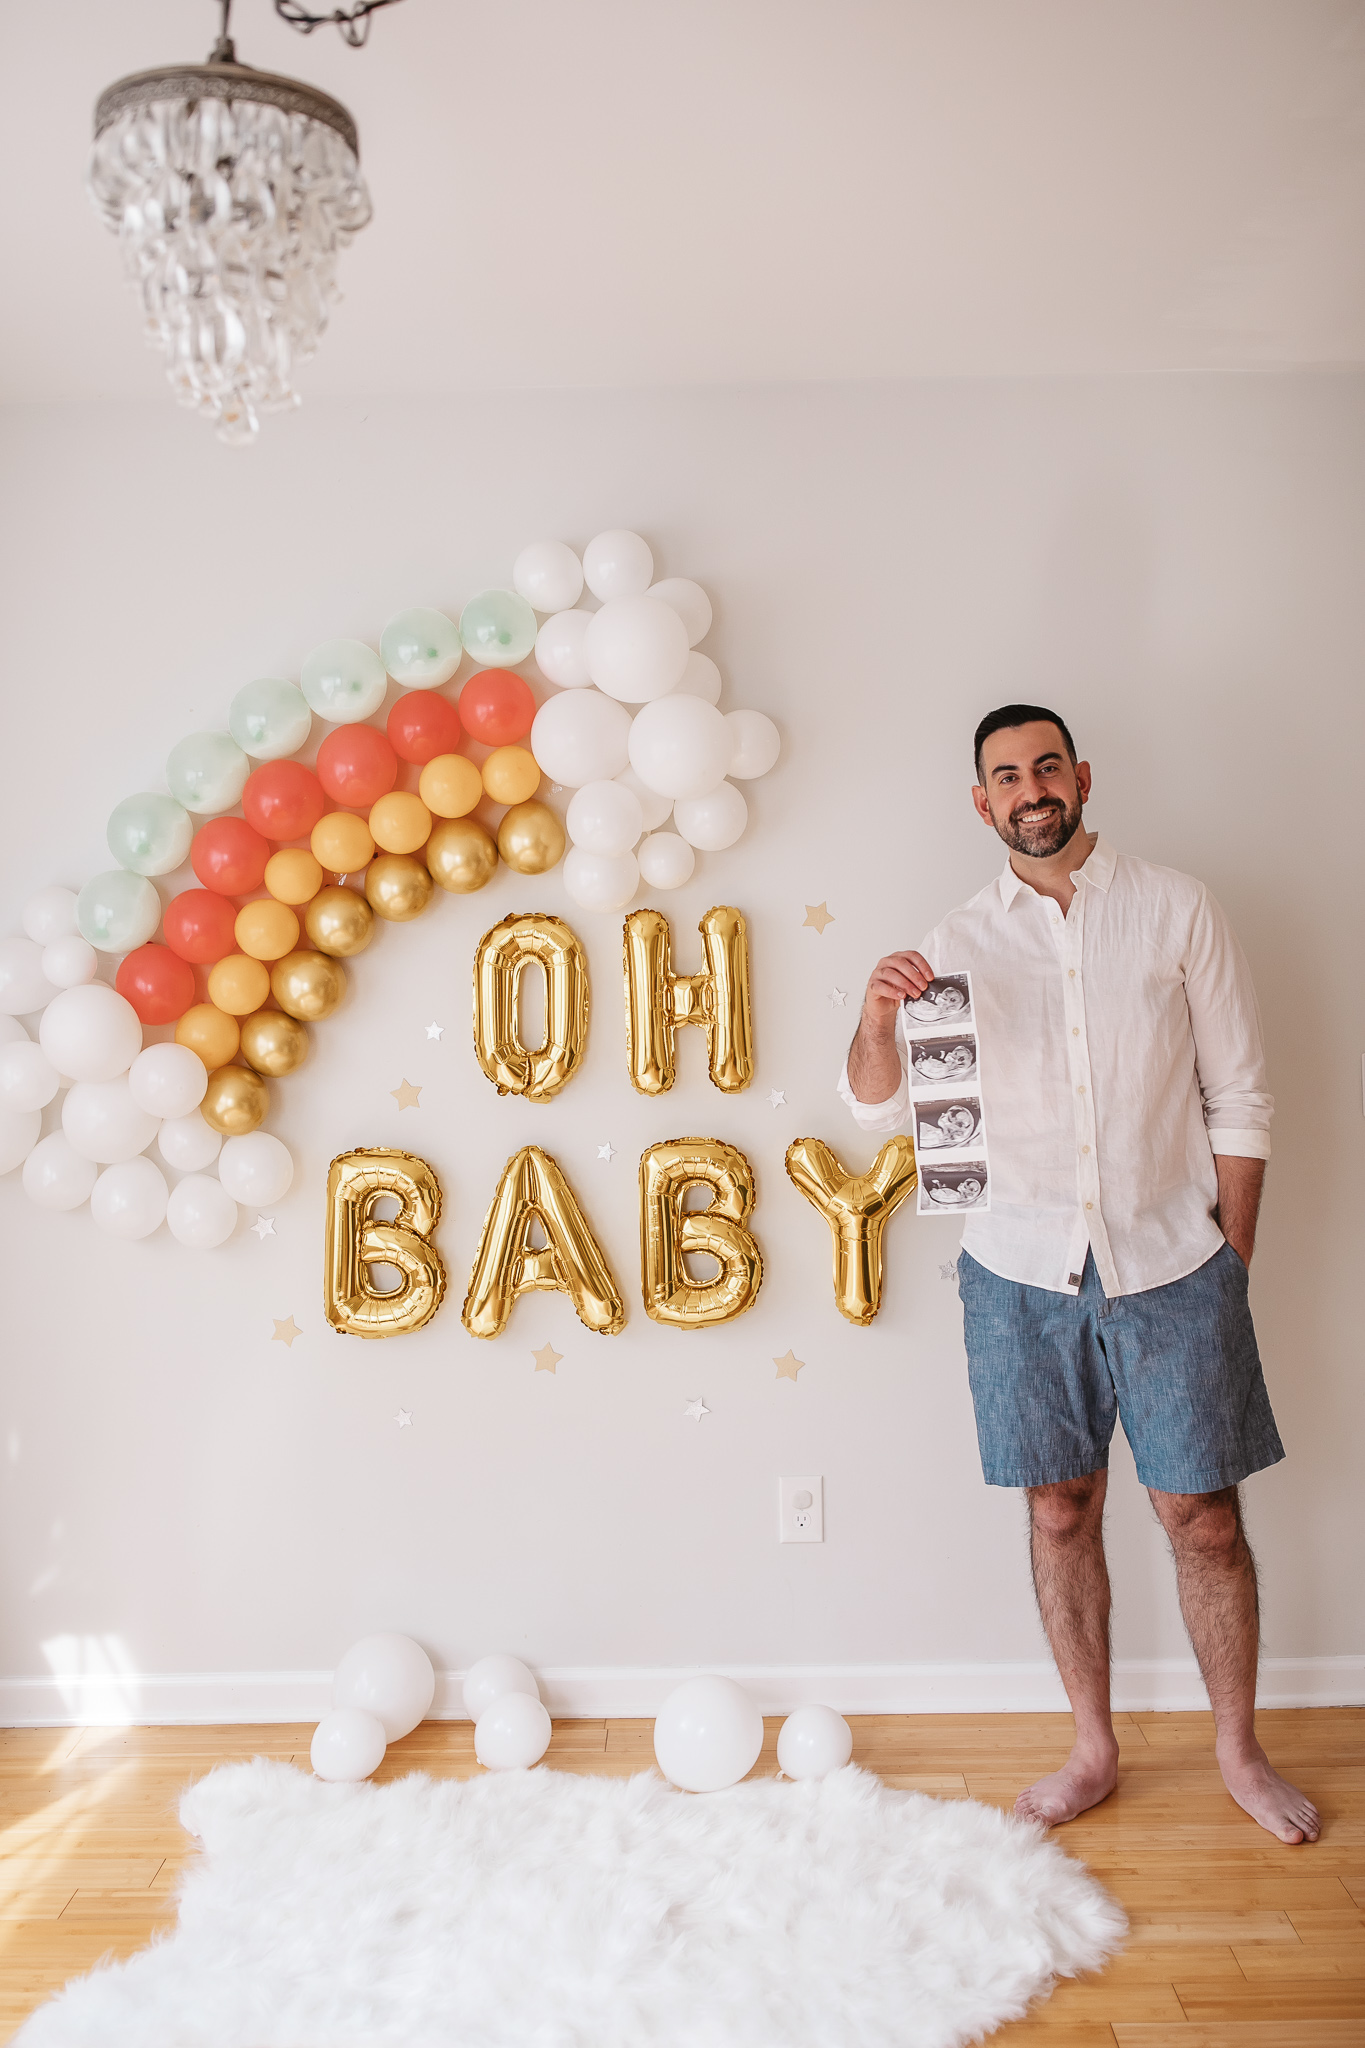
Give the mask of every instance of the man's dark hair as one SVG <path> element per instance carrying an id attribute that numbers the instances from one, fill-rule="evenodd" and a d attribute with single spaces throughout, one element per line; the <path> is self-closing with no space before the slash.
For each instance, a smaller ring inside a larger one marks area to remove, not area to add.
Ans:
<path id="1" fill-rule="evenodd" d="M 977 727 L 974 739 L 974 759 L 978 785 L 983 785 L 982 752 L 985 740 L 999 730 L 1017 728 L 1032 722 L 1050 722 L 1060 730 L 1073 766 L 1078 758 L 1072 735 L 1065 721 L 1054 711 L 1041 706 L 1025 704 L 1011 704 L 999 708 L 983 718 Z"/>

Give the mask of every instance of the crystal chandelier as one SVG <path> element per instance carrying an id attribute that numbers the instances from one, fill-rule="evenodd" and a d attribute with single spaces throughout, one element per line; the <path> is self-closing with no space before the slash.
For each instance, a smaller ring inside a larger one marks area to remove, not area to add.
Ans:
<path id="1" fill-rule="evenodd" d="M 343 105 L 310 85 L 240 65 L 227 32 L 231 0 L 221 0 L 220 36 L 206 63 L 136 73 L 111 85 L 98 99 L 88 184 L 96 208 L 122 243 L 126 271 L 142 302 L 147 342 L 162 352 L 176 399 L 216 422 L 219 439 L 240 445 L 257 435 L 260 413 L 297 406 L 293 367 L 314 355 L 337 294 L 336 255 L 371 218 L 371 201 L 359 167 L 356 125 Z M 371 0 L 324 15 L 309 15 L 296 0 L 274 0 L 278 14 L 303 32 L 333 21 L 353 47 L 364 43 L 370 13 L 393 0 Z"/>

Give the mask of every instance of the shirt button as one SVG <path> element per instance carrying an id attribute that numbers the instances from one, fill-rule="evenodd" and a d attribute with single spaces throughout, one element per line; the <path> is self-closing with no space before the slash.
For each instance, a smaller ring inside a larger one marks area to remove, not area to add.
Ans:
<path id="1" fill-rule="evenodd" d="M 1087 1201 L 1085 1205 L 1087 1211 L 1093 1210 L 1093 1202 Z"/>
<path id="2" fill-rule="evenodd" d="M 1076 969 L 1072 968 L 1068 970 L 1070 978 L 1075 978 Z"/>
<path id="3" fill-rule="evenodd" d="M 1090 1151 L 1090 1147 L 1087 1145 L 1083 1145 L 1081 1149 L 1083 1154 L 1088 1155 Z"/>
<path id="4" fill-rule="evenodd" d="M 1084 1084 L 1079 1084 L 1077 1092 L 1084 1094 L 1086 1092 Z"/>
<path id="5" fill-rule="evenodd" d="M 1072 1027 L 1072 1035 L 1079 1035 L 1079 1027 Z"/>

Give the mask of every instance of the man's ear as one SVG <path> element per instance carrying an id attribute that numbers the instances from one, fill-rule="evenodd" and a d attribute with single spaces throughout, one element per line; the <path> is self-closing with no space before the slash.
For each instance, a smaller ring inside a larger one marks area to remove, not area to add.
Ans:
<path id="1" fill-rule="evenodd" d="M 994 822 L 991 816 L 986 791 L 981 785 L 973 785 L 971 792 L 973 803 L 979 818 L 994 830 Z M 1081 798 L 1084 802 L 1084 791 Z"/>
<path id="2" fill-rule="evenodd" d="M 1090 764 L 1085 761 L 1077 762 L 1075 770 L 1080 799 L 1083 804 L 1089 800 L 1092 784 L 1092 773 Z"/>

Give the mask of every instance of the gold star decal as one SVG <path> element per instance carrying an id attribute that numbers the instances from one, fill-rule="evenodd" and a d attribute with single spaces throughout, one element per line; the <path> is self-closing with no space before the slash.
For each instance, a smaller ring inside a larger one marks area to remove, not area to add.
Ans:
<path id="1" fill-rule="evenodd" d="M 415 1085 L 408 1082 L 405 1077 L 400 1087 L 390 1092 L 400 1110 L 419 1107 L 420 1103 L 421 1084 Z"/>
<path id="2" fill-rule="evenodd" d="M 563 1355 L 558 1353 L 548 1341 L 540 1350 L 533 1350 L 532 1355 L 536 1362 L 535 1367 L 536 1372 L 547 1371 L 554 1375 L 558 1363 L 562 1361 Z"/>
<path id="3" fill-rule="evenodd" d="M 790 1348 L 783 1357 L 775 1357 L 773 1361 L 777 1369 L 776 1378 L 784 1378 L 796 1382 L 798 1374 L 806 1362 L 797 1359 Z"/>
<path id="4" fill-rule="evenodd" d="M 818 933 L 822 934 L 827 925 L 835 920 L 828 910 L 827 903 L 805 906 L 806 912 L 802 927 L 811 927 Z"/>
<path id="5" fill-rule="evenodd" d="M 287 1348 L 292 1346 L 293 1341 L 304 1333 L 296 1325 L 292 1316 L 284 1320 L 274 1319 L 274 1328 L 272 1340 L 282 1342 Z"/>

